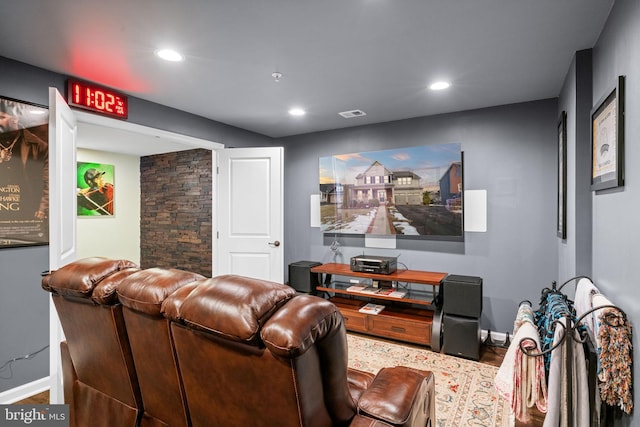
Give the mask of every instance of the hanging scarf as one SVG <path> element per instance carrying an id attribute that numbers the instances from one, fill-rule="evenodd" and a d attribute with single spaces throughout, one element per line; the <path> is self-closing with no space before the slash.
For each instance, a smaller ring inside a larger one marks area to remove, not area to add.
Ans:
<path id="1" fill-rule="evenodd" d="M 633 407 L 632 382 L 632 333 L 631 326 L 625 316 L 618 310 L 611 308 L 603 308 L 598 318 L 599 323 L 598 334 L 600 370 L 598 376 L 600 383 L 600 394 L 603 401 L 611 406 L 619 406 L 626 414 L 630 414 Z"/>
<path id="2" fill-rule="evenodd" d="M 566 296 L 556 291 L 544 290 L 540 308 L 534 313 L 536 322 L 541 338 L 541 346 L 543 352 L 549 349 L 553 346 L 555 329 L 553 323 L 563 317 L 572 319 L 574 322 L 576 319 L 575 315 L 569 304 Z M 551 353 L 547 352 L 544 356 L 544 367 L 546 376 L 548 377 L 550 366 Z"/>
<path id="3" fill-rule="evenodd" d="M 528 322 L 535 325 L 535 319 L 534 312 L 529 302 L 524 302 L 519 305 L 519 307 L 514 323 L 513 335 L 515 335 L 520 327 L 523 323 Z"/>

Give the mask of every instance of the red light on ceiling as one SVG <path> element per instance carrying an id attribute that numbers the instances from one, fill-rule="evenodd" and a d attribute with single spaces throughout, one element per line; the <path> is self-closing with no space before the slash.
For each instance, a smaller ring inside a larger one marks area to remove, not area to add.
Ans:
<path id="1" fill-rule="evenodd" d="M 120 119 L 128 119 L 128 98 L 126 95 L 119 93 L 107 88 L 90 83 L 69 79 L 67 91 L 67 102 L 70 106 L 79 108 L 100 114 Z"/>

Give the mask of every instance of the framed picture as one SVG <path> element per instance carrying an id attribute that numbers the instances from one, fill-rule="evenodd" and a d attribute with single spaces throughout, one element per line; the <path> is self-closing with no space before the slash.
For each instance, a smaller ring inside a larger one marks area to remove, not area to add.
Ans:
<path id="1" fill-rule="evenodd" d="M 567 188 L 567 158 L 566 154 L 567 150 L 567 144 L 566 127 L 567 115 L 565 111 L 562 111 L 557 130 L 558 140 L 558 177 L 557 200 L 557 236 L 564 240 L 566 237 L 566 218 L 567 198 L 566 194 Z"/>
<path id="2" fill-rule="evenodd" d="M 114 165 L 88 162 L 77 162 L 77 215 L 80 217 L 105 217 L 114 215 Z"/>
<path id="3" fill-rule="evenodd" d="M 48 127 L 49 111 L 46 107 L 9 98 L 0 97 L 0 248 L 41 245 L 46 245 L 49 241 L 48 217 L 49 207 L 48 143 Z"/>
<path id="4" fill-rule="evenodd" d="M 619 76 L 615 87 L 606 93 L 596 104 L 591 112 L 592 171 L 591 176 L 591 189 L 595 191 L 624 186 L 624 76 Z"/>

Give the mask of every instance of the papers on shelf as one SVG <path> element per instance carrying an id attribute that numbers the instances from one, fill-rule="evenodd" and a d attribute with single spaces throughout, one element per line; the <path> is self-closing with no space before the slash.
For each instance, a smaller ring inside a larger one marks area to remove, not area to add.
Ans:
<path id="1" fill-rule="evenodd" d="M 391 288 L 382 288 L 384 289 L 380 289 L 377 293 L 377 295 L 382 295 L 390 297 L 401 298 L 405 296 L 407 292 L 405 291 L 395 289 Z"/>
<path id="2" fill-rule="evenodd" d="M 362 286 L 354 286 L 347 287 L 346 291 L 351 292 L 372 295 L 377 295 L 390 297 L 395 298 L 402 298 L 406 296 L 407 292 L 405 291 L 392 288 L 377 288 Z"/>
<path id="3" fill-rule="evenodd" d="M 406 296 L 407 292 L 405 291 L 395 291 L 390 294 L 387 296 L 392 297 L 399 298 L 403 298 Z"/>
<path id="4" fill-rule="evenodd" d="M 359 309 L 359 312 L 369 314 L 379 314 L 385 307 L 384 305 L 372 304 L 374 303 L 369 303 Z"/>

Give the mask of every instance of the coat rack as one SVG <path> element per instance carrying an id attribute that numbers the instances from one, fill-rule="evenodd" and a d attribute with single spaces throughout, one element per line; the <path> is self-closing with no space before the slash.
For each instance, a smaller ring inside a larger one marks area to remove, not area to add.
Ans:
<path id="1" fill-rule="evenodd" d="M 542 351 L 533 351 L 525 347 L 524 344 L 527 339 L 523 339 L 518 343 L 520 351 L 528 357 L 542 357 L 552 352 L 566 342 L 567 335 L 576 342 L 582 344 L 592 344 L 592 348 L 595 348 L 594 343 L 589 343 L 590 339 L 586 328 L 582 323 L 585 318 L 595 312 L 606 308 L 610 308 L 619 312 L 626 324 L 627 320 L 627 315 L 622 309 L 613 304 L 604 304 L 590 309 L 576 317 L 565 314 L 560 318 L 553 321 L 550 326 L 554 332 L 558 324 L 563 328 L 561 338 L 549 348 Z M 562 367 L 562 372 L 565 378 L 572 378 L 574 368 L 572 363 L 573 357 L 571 345 L 567 345 L 564 350 L 568 351 L 563 359 L 566 363 Z M 550 292 L 556 293 L 565 296 L 561 291 L 565 285 L 575 280 L 577 287 L 577 281 L 581 279 L 587 279 L 593 283 L 593 281 L 587 276 L 580 275 L 567 280 L 557 288 L 555 280 L 550 288 L 545 288 L 542 292 L 545 297 Z M 589 385 L 590 405 L 594 404 L 592 397 L 593 393 L 597 392 L 597 380 L 595 371 L 595 367 L 590 366 Z M 565 404 L 566 413 L 560 414 L 564 417 L 563 422 L 570 423 L 574 419 L 573 406 L 570 404 Z M 609 321 L 614 315 L 611 313 L 605 313 L 601 318 L 602 323 L 612 327 L 618 327 L 614 325 Z M 570 386 L 565 388 L 567 402 L 573 402 L 573 390 Z M 519 307 L 525 303 L 532 307 L 532 303 L 528 300 L 524 300 L 519 303 Z M 592 290 L 591 295 L 599 293 Z M 591 417 L 592 423 L 596 421 Z M 564 322 L 560 320 L 564 317 Z"/>

